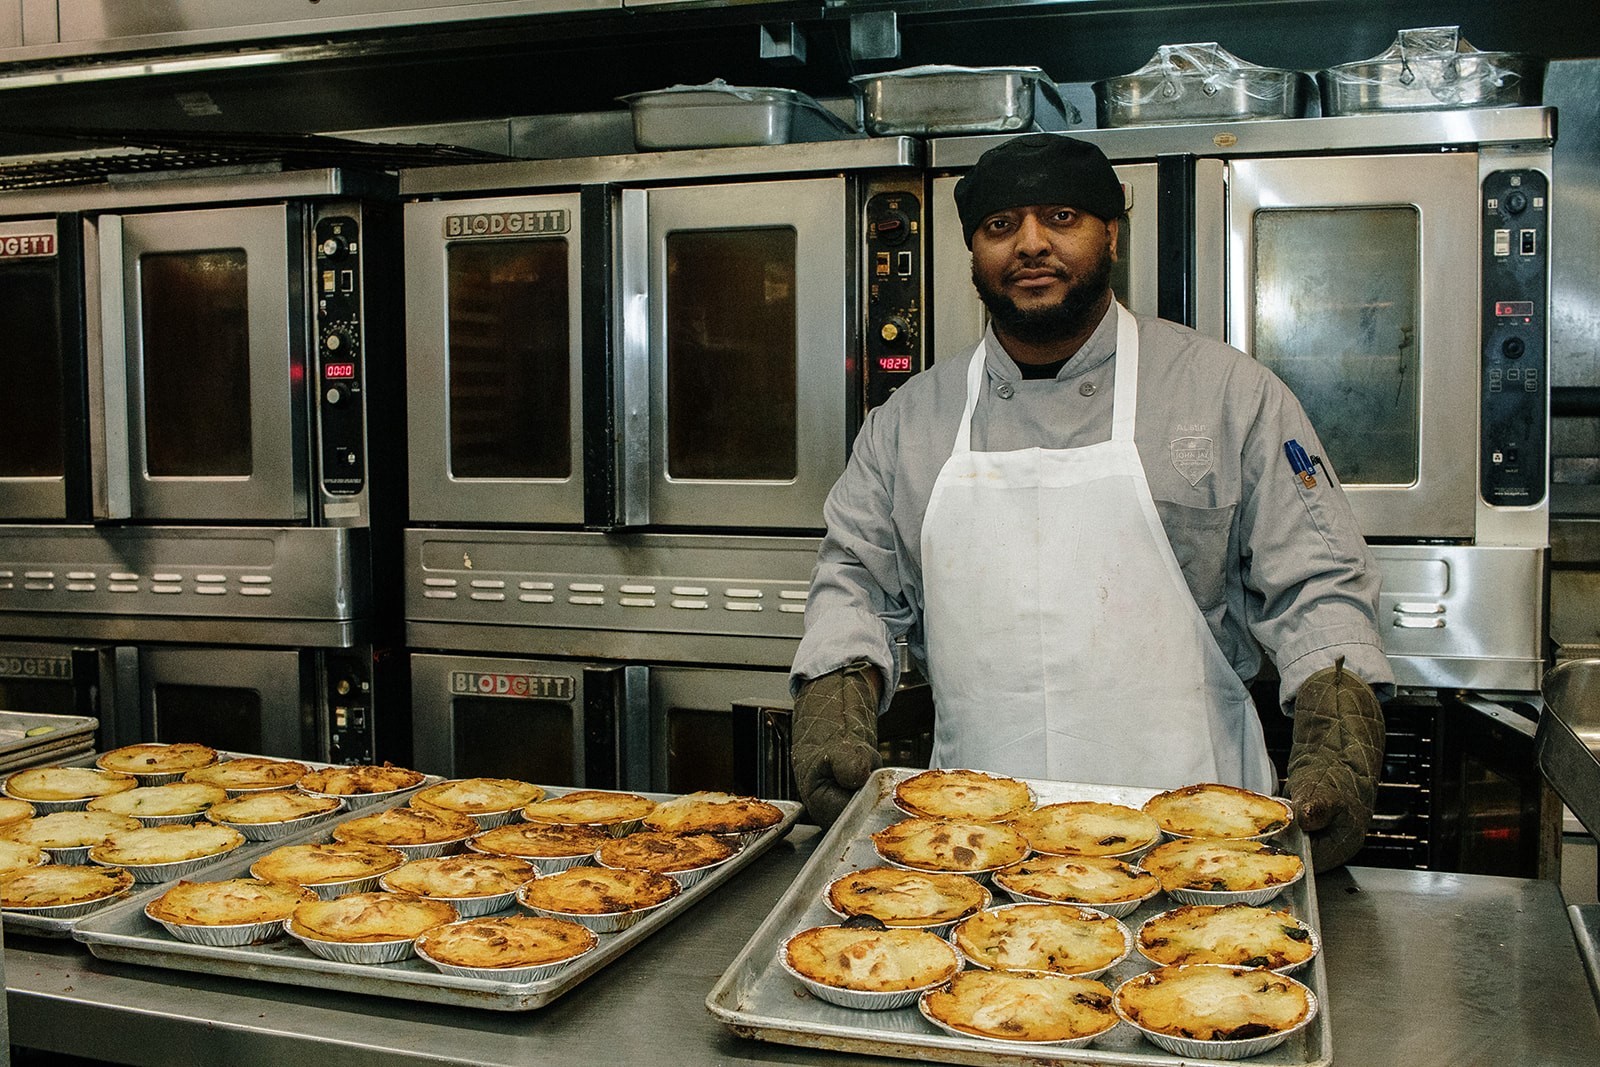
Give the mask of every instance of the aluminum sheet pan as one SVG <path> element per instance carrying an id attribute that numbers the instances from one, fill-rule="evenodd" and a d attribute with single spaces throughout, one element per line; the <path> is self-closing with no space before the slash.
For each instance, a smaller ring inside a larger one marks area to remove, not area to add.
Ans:
<path id="1" fill-rule="evenodd" d="M 785 813 L 783 821 L 743 848 L 735 857 L 624 932 L 600 935 L 599 946 L 547 978 L 521 983 L 443 975 L 419 957 L 384 965 L 344 964 L 314 956 L 291 937 L 280 938 L 263 945 L 234 948 L 203 946 L 180 941 L 143 915 L 144 906 L 157 894 L 143 893 L 102 910 L 80 923 L 73 935 L 101 959 L 443 1004 L 513 1012 L 535 1010 L 559 998 L 711 893 L 788 833 L 802 808 L 795 802 L 771 801 Z M 223 862 L 188 877 L 191 882 L 247 876 L 248 861 Z M 275 846 L 330 840 L 332 824 L 325 824 L 314 831 L 269 843 Z M 654 800 L 671 800 L 675 794 L 641 793 Z M 571 789 L 550 787 L 546 795 L 562 795 Z M 493 915 L 525 913 L 514 906 Z"/>
<path id="2" fill-rule="evenodd" d="M 1311 1026 L 1274 1050 L 1246 1061 L 1199 1060 L 1172 1055 L 1147 1041 L 1124 1023 L 1084 1048 L 1010 1047 L 1001 1042 L 952 1036 L 928 1023 L 914 1006 L 892 1011 L 859 1011 L 833 1005 L 808 995 L 776 962 L 781 943 L 795 931 L 840 921 L 821 901 L 827 883 L 850 870 L 880 864 L 869 835 L 906 817 L 892 803 L 895 786 L 918 771 L 889 767 L 875 772 L 823 841 L 782 898 L 715 985 L 706 1002 L 710 1012 L 740 1036 L 792 1045 L 937 1062 L 1025 1067 L 1060 1064 L 1129 1064 L 1175 1067 L 1181 1065 L 1236 1063 L 1325 1067 L 1333 1062 L 1325 964 L 1320 954 L 1294 977 L 1312 987 L 1321 1008 Z M 1072 800 L 1101 801 L 1139 807 L 1158 791 L 1146 788 L 1101 786 L 1028 779 L 1041 805 Z M 1295 825 L 1272 841 L 1299 854 L 1309 873 L 1268 906 L 1286 908 L 1321 934 L 1307 839 Z M 1111 987 L 1152 967 L 1137 951 L 1099 979 Z M 1121 921 L 1134 932 L 1147 918 L 1178 905 L 1162 892 Z M 1005 892 L 996 890 L 997 903 L 1005 902 Z"/>
<path id="3" fill-rule="evenodd" d="M 131 897 L 148 900 L 169 888 L 178 878 L 148 886 L 138 883 L 130 893 L 110 900 L 102 907 L 76 918 L 46 918 L 13 911 L 0 910 L 0 920 L 7 935 L 20 934 L 58 938 L 72 938 L 78 924 L 129 901 Z M 247 865 L 282 841 L 247 842 L 218 862 L 240 861 Z M 63 766 L 93 766 L 101 752 L 92 751 L 72 758 L 50 762 Z M 415 791 L 443 780 L 433 775 L 402 795 L 408 797 Z M 250 754 L 222 751 L 218 757 L 225 760 L 237 758 Z M 297 760 L 314 769 L 334 765 L 306 760 Z M 184 876 L 192 881 L 197 875 Z"/>
<path id="4" fill-rule="evenodd" d="M 84 716 L 34 713 L 0 710 L 0 774 L 44 763 L 62 760 L 93 750 L 94 732 L 99 727 L 96 719 Z M 49 733 L 35 737 L 26 737 L 27 731 L 46 725 L 52 728 Z"/>

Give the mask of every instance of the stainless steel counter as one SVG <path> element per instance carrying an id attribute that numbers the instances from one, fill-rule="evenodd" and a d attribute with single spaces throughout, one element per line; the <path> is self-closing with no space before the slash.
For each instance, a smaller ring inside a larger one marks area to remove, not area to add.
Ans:
<path id="1" fill-rule="evenodd" d="M 101 962 L 76 944 L 13 936 L 5 954 L 12 1041 L 20 1045 L 135 1064 L 185 1063 L 335 1067 L 401 1064 L 520 1065 L 571 1063 L 887 1064 L 900 1062 L 737 1039 L 708 1015 L 703 1002 L 711 986 L 799 870 L 819 840 L 813 828 L 801 827 L 717 894 L 556 1003 L 525 1015 L 447 1008 Z M 1341 1067 L 1537 1063 L 1544 1067 L 1593 1064 L 1600 1053 L 1600 1013 L 1584 977 L 1569 918 L 1554 882 L 1357 868 L 1318 879 L 1336 1063 Z"/>

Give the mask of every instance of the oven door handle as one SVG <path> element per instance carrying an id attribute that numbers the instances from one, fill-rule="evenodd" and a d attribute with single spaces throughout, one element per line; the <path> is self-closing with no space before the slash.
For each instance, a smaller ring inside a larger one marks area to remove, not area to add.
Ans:
<path id="1" fill-rule="evenodd" d="M 1459 702 L 1488 718 L 1530 738 L 1534 738 L 1537 728 L 1537 722 L 1519 714 L 1502 704 L 1480 695 L 1464 693 L 1458 695 Z"/>
<path id="2" fill-rule="evenodd" d="M 96 521 L 131 519 L 131 472 L 129 456 L 128 372 L 122 218 L 107 214 L 85 223 L 85 312 L 87 337 L 90 469 L 92 491 L 91 514 Z"/>

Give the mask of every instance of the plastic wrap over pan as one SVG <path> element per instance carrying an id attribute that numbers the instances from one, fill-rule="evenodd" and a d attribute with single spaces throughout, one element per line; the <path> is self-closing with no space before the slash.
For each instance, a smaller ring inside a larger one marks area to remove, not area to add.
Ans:
<path id="1" fill-rule="evenodd" d="M 1333 66 L 1317 73 L 1324 115 L 1494 107 L 1533 106 L 1541 103 L 1546 61 L 1521 53 L 1478 51 L 1462 37 L 1458 26 L 1403 29 L 1386 51 L 1370 59 Z"/>
<path id="2" fill-rule="evenodd" d="M 1162 45 L 1145 65 L 1135 72 L 1093 83 L 1100 127 L 1306 117 L 1314 96 L 1314 81 L 1302 71 L 1264 67 L 1242 60 L 1214 42 Z"/>
<path id="3" fill-rule="evenodd" d="M 1032 129 L 1058 132 L 1083 121 L 1076 108 L 1064 101 L 1056 84 L 1039 67 L 968 67 L 948 65 L 925 65 L 881 73 L 855 76 L 850 80 L 860 99 L 862 115 L 868 133 L 877 136 L 1021 132 Z"/>

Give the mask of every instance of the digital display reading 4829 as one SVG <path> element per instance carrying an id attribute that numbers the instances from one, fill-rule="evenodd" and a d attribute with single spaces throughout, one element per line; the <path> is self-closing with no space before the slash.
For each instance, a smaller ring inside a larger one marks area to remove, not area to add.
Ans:
<path id="1" fill-rule="evenodd" d="M 910 356 L 879 356 L 876 361 L 878 367 L 881 371 L 890 372 L 906 372 L 912 370 L 912 361 Z"/>

